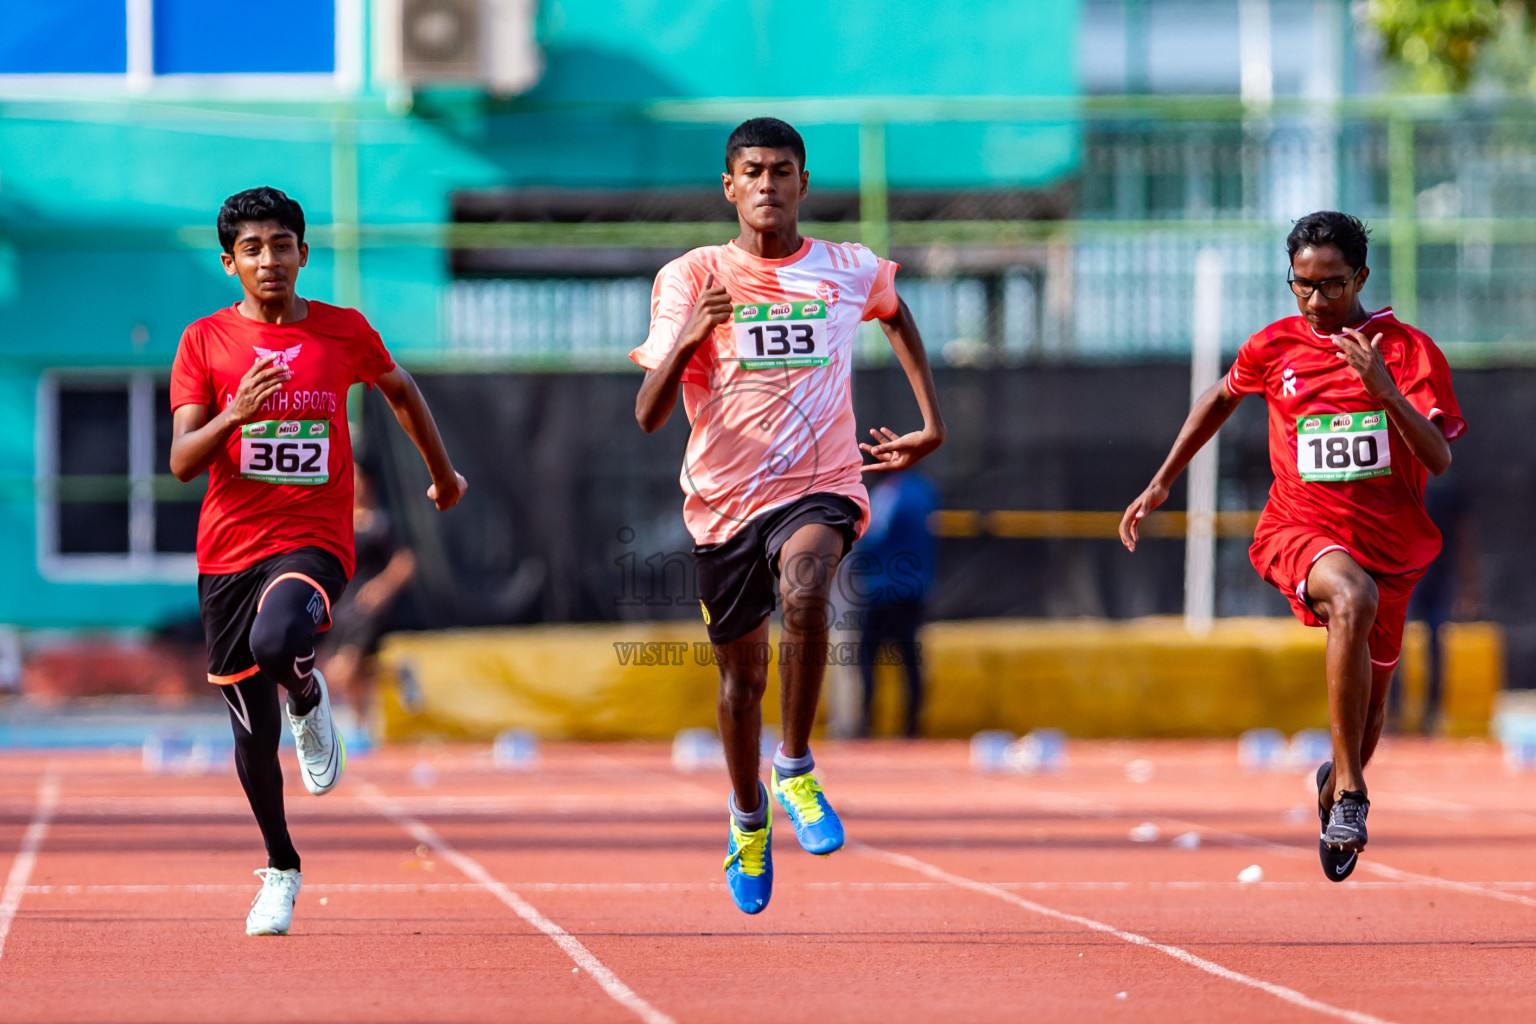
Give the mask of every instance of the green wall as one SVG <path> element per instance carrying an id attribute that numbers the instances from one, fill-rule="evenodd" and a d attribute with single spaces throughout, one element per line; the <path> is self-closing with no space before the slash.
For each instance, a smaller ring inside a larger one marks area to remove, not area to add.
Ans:
<path id="1" fill-rule="evenodd" d="M 1079 11 L 1076 1 L 935 3 L 930 0 L 888 0 L 884 3 L 830 5 L 809 0 L 757 0 L 728 4 L 680 4 L 670 0 L 559 0 L 544 7 L 541 23 L 550 66 L 535 96 L 603 102 L 711 97 L 785 98 L 790 97 L 1065 96 L 1077 93 L 1075 59 Z M 890 127 L 887 149 L 893 187 L 1042 184 L 1072 170 L 1076 159 L 1076 131 L 1066 126 L 1027 129 L 1009 125 L 920 125 L 895 123 Z M 722 161 L 720 128 L 671 130 L 666 153 L 629 153 L 635 169 L 658 183 L 694 183 L 701 167 L 714 170 Z M 844 126 L 802 125 L 813 179 L 846 187 L 858 181 L 857 137 Z M 592 170 L 611 174 L 612 167 L 599 162 Z"/>
<path id="2" fill-rule="evenodd" d="M 658 122 L 650 105 L 657 100 L 762 97 L 769 113 L 775 97 L 1070 95 L 1076 91 L 1077 0 L 954 4 L 893 0 L 878 6 L 783 0 L 681 5 L 654 0 L 560 0 L 542 4 L 538 28 L 547 63 L 544 79 L 526 96 L 506 102 L 452 90 L 421 95 L 407 113 L 377 89 L 344 99 L 275 100 L 259 94 L 216 103 L 124 98 L 104 87 L 100 99 L 9 99 L 0 79 L 0 483 L 0 569 L 12 584 L 0 590 L 0 622 L 37 626 L 149 626 L 196 609 L 191 586 L 58 583 L 38 577 L 31 480 L 35 471 L 33 426 L 39 374 L 50 367 L 168 367 L 185 324 L 240 296 L 220 267 L 212 221 L 224 196 L 257 184 L 274 184 L 300 200 L 317 232 L 300 290 L 317 299 L 358 303 L 406 365 L 428 365 L 440 349 L 438 309 L 448 276 L 445 252 L 429 243 L 356 252 L 356 286 L 348 287 L 323 227 L 338 217 L 332 199 L 352 205 L 362 225 L 429 225 L 445 221 L 455 189 L 530 186 L 621 188 L 709 185 L 718 173 L 727 125 Z M 1076 128 L 975 124 L 908 124 L 894 118 L 886 139 L 893 187 L 1044 186 L 1074 172 L 1078 157 Z M 813 181 L 850 188 L 859 178 L 857 125 L 806 123 Z"/>

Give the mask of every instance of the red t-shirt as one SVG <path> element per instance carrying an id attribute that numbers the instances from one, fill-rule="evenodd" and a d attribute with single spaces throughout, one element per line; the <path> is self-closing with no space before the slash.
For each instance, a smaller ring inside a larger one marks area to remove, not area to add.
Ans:
<path id="1" fill-rule="evenodd" d="M 1404 573 L 1426 566 L 1440 550 L 1440 534 L 1425 511 L 1423 493 L 1428 471 L 1415 457 L 1328 336 L 1320 335 L 1300 315 L 1274 322 L 1244 343 L 1225 381 L 1233 395 L 1264 394 L 1269 409 L 1269 456 L 1275 479 L 1256 533 L 1279 526 L 1312 526 L 1333 537 L 1361 559 L 1363 569 L 1382 574 Z M 1397 320 L 1386 308 L 1357 328 L 1369 339 L 1380 333 L 1382 357 L 1402 393 L 1413 407 L 1441 428 L 1448 440 L 1458 438 L 1465 430 L 1445 357 L 1427 335 Z"/>
<path id="2" fill-rule="evenodd" d="M 239 572 L 266 558 L 307 546 L 323 547 L 338 556 L 349 578 L 354 571 L 353 502 L 353 462 L 346 412 L 347 390 L 357 382 L 370 385 L 395 366 L 380 337 L 358 311 L 310 300 L 305 319 L 289 324 L 268 324 L 246 318 L 232 305 L 193 323 L 185 330 L 173 365 L 170 392 L 172 410 L 187 404 L 207 405 L 210 418 L 231 403 L 240 381 L 258 357 L 275 351 L 293 374 L 264 404 L 259 420 L 230 433 L 223 449 L 209 466 L 209 488 L 201 509 L 197 544 L 198 570 L 206 575 Z"/>

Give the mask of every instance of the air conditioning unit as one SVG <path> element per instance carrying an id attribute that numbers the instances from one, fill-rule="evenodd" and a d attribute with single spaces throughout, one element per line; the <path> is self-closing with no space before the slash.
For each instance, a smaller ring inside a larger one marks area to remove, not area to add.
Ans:
<path id="1" fill-rule="evenodd" d="M 535 85 L 543 71 L 543 59 L 535 41 L 536 0 L 380 0 L 375 6 L 378 72 L 381 78 L 412 86 L 439 83 L 479 84 L 498 95 L 516 95 Z"/>

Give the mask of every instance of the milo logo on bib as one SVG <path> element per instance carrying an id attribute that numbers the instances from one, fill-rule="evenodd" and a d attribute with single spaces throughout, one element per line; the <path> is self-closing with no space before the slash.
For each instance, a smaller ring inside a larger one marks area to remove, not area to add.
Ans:
<path id="1" fill-rule="evenodd" d="M 1310 482 L 1341 482 L 1391 474 L 1391 452 L 1384 411 L 1365 412 L 1299 417 L 1297 421 L 1297 468 L 1302 480 Z"/>
<path id="2" fill-rule="evenodd" d="M 786 301 L 769 304 L 738 304 L 733 307 L 732 327 L 737 359 L 744 369 L 759 369 L 822 366 L 830 360 L 826 305 L 820 301 Z"/>
<path id="3" fill-rule="evenodd" d="M 283 420 L 247 424 L 242 428 L 240 440 L 240 476 L 245 479 L 274 484 L 287 484 L 317 486 L 329 481 L 330 421 Z"/>

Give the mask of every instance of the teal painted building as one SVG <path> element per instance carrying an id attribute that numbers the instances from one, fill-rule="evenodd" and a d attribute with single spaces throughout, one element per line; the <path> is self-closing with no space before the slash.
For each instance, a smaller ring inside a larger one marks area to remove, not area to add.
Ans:
<path id="1" fill-rule="evenodd" d="M 224 196 L 259 183 L 279 186 L 305 205 L 312 249 L 300 290 L 316 298 L 360 306 L 408 368 L 429 370 L 453 357 L 444 322 L 454 281 L 445 244 L 454 193 L 468 189 L 638 190 L 713 187 L 725 132 L 744 108 L 773 113 L 789 97 L 839 97 L 843 104 L 803 121 L 815 186 L 868 190 L 872 139 L 884 150 L 880 188 L 1044 187 L 1071 175 L 1079 155 L 1073 127 L 892 120 L 875 137 L 857 124 L 923 96 L 1068 97 L 1075 93 L 1076 2 L 943 4 L 912 0 L 839 8 L 801 0 L 680 5 L 653 0 L 561 0 L 542 4 L 533 18 L 542 71 L 529 91 L 504 99 L 467 86 L 408 89 L 390 75 L 394 4 L 353 0 L 265 5 L 298 26 L 302 44 L 269 58 L 220 42 L 241 35 L 240 5 L 156 0 L 151 23 L 133 24 L 123 0 L 61 0 L 0 20 L 0 572 L 0 623 L 31 627 L 151 627 L 196 611 L 190 550 L 198 489 L 178 484 L 165 471 L 170 429 L 163 385 L 184 324 L 240 296 L 219 265 L 213 218 Z M 746 97 L 763 102 L 711 112 L 698 101 Z"/>

